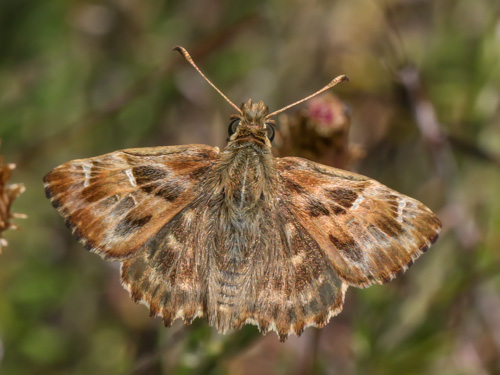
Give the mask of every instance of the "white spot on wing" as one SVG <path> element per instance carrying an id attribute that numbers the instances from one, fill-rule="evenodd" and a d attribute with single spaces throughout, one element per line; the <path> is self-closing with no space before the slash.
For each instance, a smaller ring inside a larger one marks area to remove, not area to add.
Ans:
<path id="1" fill-rule="evenodd" d="M 364 197 L 363 196 L 359 194 L 357 198 L 354 202 L 351 208 L 353 210 L 357 209 L 359 205 L 364 199 Z"/>
<path id="2" fill-rule="evenodd" d="M 294 266 L 296 266 L 302 264 L 304 259 L 304 254 L 305 253 L 301 252 L 300 253 L 292 257 L 292 259 L 291 259 Z"/>
<path id="3" fill-rule="evenodd" d="M 403 223 L 403 211 L 406 205 L 406 200 L 401 199 L 398 204 L 398 216 L 397 218 L 398 222 Z"/>
<path id="4" fill-rule="evenodd" d="M 84 172 L 85 179 L 84 182 L 84 187 L 88 187 L 90 184 L 91 169 L 89 165 L 85 164 L 82 164 L 82 168 Z"/>
<path id="5" fill-rule="evenodd" d="M 134 187 L 138 186 L 137 185 L 135 178 L 132 173 L 131 169 L 126 169 L 125 172 L 129 180 L 130 184 Z"/>

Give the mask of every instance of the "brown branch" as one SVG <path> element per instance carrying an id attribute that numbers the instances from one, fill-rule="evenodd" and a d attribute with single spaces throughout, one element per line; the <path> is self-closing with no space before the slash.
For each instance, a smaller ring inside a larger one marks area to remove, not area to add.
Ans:
<path id="1" fill-rule="evenodd" d="M 12 219 L 19 218 L 26 218 L 26 215 L 12 212 L 11 207 L 16 198 L 25 191 L 24 185 L 19 183 L 15 184 L 8 184 L 16 165 L 11 163 L 9 164 L 3 164 L 3 155 L 0 155 L 0 255 L 2 252 L 2 247 L 7 246 L 8 242 L 2 236 L 3 232 L 9 229 L 18 229 L 17 225 L 12 222 Z"/>

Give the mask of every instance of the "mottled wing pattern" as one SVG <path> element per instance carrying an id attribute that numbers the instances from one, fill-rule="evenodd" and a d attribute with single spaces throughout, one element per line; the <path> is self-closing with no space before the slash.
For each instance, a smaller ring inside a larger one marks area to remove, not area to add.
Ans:
<path id="1" fill-rule="evenodd" d="M 217 195 L 206 194 L 197 198 L 176 215 L 139 249 L 135 255 L 122 263 L 122 281 L 134 300 L 142 302 L 149 306 L 151 316 L 161 316 L 167 327 L 178 317 L 189 324 L 194 318 L 204 316 L 220 333 L 226 333 L 231 329 L 239 329 L 245 324 L 255 324 L 263 334 L 274 329 L 283 342 L 291 332 L 300 335 L 307 326 L 324 326 L 330 318 L 341 311 L 347 285 L 340 279 L 328 258 L 315 241 L 283 205 L 265 207 L 254 223 L 256 229 L 251 240 L 244 241 L 236 234 L 230 239 L 225 238 L 231 230 L 221 231 L 214 230 L 222 221 L 224 207 L 218 203 Z M 231 257 L 224 249 L 231 249 L 243 252 L 241 262 Z"/>
<path id="2" fill-rule="evenodd" d="M 376 181 L 360 175 L 309 161 L 301 158 L 287 157 L 277 160 L 277 165 L 283 202 L 327 256 L 341 279 L 349 285 L 360 287 L 385 283 L 406 270 L 437 238 L 441 225 L 439 220 L 428 208 L 418 201 L 392 190 Z"/>
<path id="3" fill-rule="evenodd" d="M 421 203 L 396 192 L 369 178 L 297 158 L 276 159 L 277 177 L 266 180 L 269 185 L 256 200 L 247 200 L 255 190 L 252 180 L 244 178 L 230 190 L 232 180 L 223 184 L 219 174 L 211 172 L 219 159 L 218 149 L 199 145 L 124 150 L 93 158 L 72 161 L 55 168 L 44 179 L 47 194 L 76 236 L 91 250 L 105 258 L 122 261 L 122 281 L 134 300 L 148 304 L 152 316 L 161 316 L 167 326 L 179 317 L 189 324 L 194 318 L 203 316 L 222 333 L 249 323 L 258 325 L 261 332 L 276 331 L 283 342 L 291 332 L 300 335 L 307 326 L 322 326 L 341 311 L 347 285 L 363 287 L 388 281 L 405 269 L 436 239 L 440 228 L 439 220 Z M 256 160 L 249 156 L 243 164 L 245 177 L 249 165 Z M 227 197 L 237 201 L 228 204 Z"/>
<path id="4" fill-rule="evenodd" d="M 196 200 L 189 204 L 169 221 L 155 234 L 151 236 L 137 252 L 135 256 L 128 259 L 122 263 L 121 274 L 122 283 L 129 292 L 135 302 L 142 302 L 149 307 L 151 316 L 160 316 L 166 326 L 170 326 L 175 319 L 180 318 L 187 324 L 191 323 L 194 318 L 204 316 L 207 308 L 207 291 L 208 253 L 206 247 L 207 210 Z"/>
<path id="5" fill-rule="evenodd" d="M 90 250 L 107 259 L 121 260 L 129 257 L 149 238 L 153 236 L 171 219 L 199 194 L 198 183 L 211 168 L 218 154 L 218 149 L 203 145 L 180 146 L 145 148 L 123 150 L 92 158 L 71 161 L 56 168 L 44 177 L 45 190 L 48 197 L 63 217 L 75 236 Z"/>
<path id="6" fill-rule="evenodd" d="M 347 284 L 343 283 L 326 255 L 320 248 L 318 244 L 285 206 L 280 204 L 276 211 L 277 215 L 274 220 L 275 226 L 270 234 L 264 234 L 266 241 L 258 251 L 254 261 L 264 272 L 259 275 L 255 275 L 255 299 L 248 298 L 245 303 L 241 318 L 245 319 L 245 323 L 257 324 L 262 333 L 272 330 L 276 331 L 281 341 L 285 341 L 290 332 L 300 336 L 305 328 L 311 326 L 321 327 L 327 324 L 330 318 L 338 314 L 342 310 Z"/>

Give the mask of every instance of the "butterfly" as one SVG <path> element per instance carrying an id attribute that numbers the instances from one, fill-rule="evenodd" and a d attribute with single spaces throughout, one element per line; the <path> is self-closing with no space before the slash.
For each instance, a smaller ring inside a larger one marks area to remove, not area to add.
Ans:
<path id="1" fill-rule="evenodd" d="M 191 145 L 127 149 L 92 158 L 70 161 L 57 167 L 44 177 L 46 194 L 75 236 L 86 248 L 107 260 L 121 262 L 121 281 L 134 301 L 146 304 L 152 316 L 161 316 L 166 327 L 179 318 L 189 325 L 196 317 L 203 317 L 222 334 L 247 324 L 255 324 L 263 334 L 273 329 L 284 342 L 290 333 L 300 335 L 308 325 L 321 327 L 341 311 L 347 286 L 363 288 L 375 284 L 383 284 L 405 271 L 437 238 L 441 225 L 439 219 L 422 203 L 397 192 L 370 178 L 296 157 L 275 158 L 270 151 L 275 132 L 274 115 L 347 79 L 341 75 L 315 94 L 273 113 L 261 102 L 248 101 L 238 108 L 203 75 L 184 48 L 175 47 L 238 112 L 230 117 L 228 145 L 222 150 L 205 145 Z"/>

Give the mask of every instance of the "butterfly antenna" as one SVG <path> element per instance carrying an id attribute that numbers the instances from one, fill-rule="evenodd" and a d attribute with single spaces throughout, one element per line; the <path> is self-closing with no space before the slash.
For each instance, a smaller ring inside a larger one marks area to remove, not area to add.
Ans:
<path id="1" fill-rule="evenodd" d="M 349 81 L 349 77 L 345 75 L 340 75 L 334 79 L 327 85 L 318 91 L 302 99 L 280 109 L 267 115 L 266 118 L 267 119 L 292 107 L 298 104 L 308 100 L 317 95 L 335 86 L 339 83 L 345 81 Z"/>
<path id="2" fill-rule="evenodd" d="M 243 113 L 239 107 L 237 106 L 227 97 L 207 78 L 197 66 L 194 62 L 192 58 L 189 54 L 186 49 L 180 46 L 177 46 L 172 49 L 177 51 L 182 54 L 182 55 L 198 72 L 222 97 L 239 112 L 241 116 Z"/>

